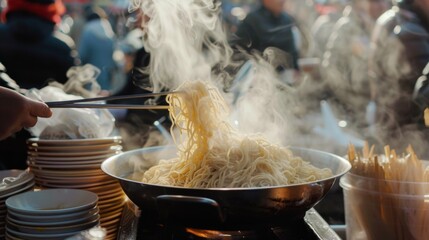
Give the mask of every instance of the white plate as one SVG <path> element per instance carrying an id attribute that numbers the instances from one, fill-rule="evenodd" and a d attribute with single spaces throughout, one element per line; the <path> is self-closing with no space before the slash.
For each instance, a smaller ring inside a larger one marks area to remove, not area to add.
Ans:
<path id="1" fill-rule="evenodd" d="M 2 170 L 4 171 L 0 171 L 0 183 L 2 183 L 5 179 L 6 178 L 16 178 L 15 180 L 11 181 L 6 181 L 4 185 L 0 185 L 0 198 L 10 192 L 16 191 L 17 189 L 22 188 L 25 184 L 26 186 L 29 182 L 33 180 L 34 176 L 33 174 L 27 171 L 23 170 Z"/>
<path id="2" fill-rule="evenodd" d="M 118 218 L 111 220 L 107 221 L 103 221 L 103 219 L 100 219 L 100 226 L 104 228 L 108 228 L 112 227 L 116 225 L 120 222 L 120 219 L 116 219 Z"/>
<path id="3" fill-rule="evenodd" d="M 100 210 L 100 212 L 99 213 L 102 218 L 105 216 L 107 216 L 113 213 L 115 213 L 119 211 L 122 211 L 125 204 L 125 203 L 123 204 L 111 205 L 107 205 L 102 207 L 98 206 Z"/>
<path id="4" fill-rule="evenodd" d="M 102 219 L 105 220 L 103 219 L 108 218 L 113 215 L 120 214 L 121 212 L 121 215 L 123 211 L 123 207 L 121 208 L 117 208 L 116 210 L 103 213 L 104 214 L 100 214 L 100 218 L 101 217 L 100 219 Z"/>
<path id="5" fill-rule="evenodd" d="M 15 190 L 15 191 L 7 193 L 7 194 L 0 196 L 0 201 L 5 203 L 7 199 L 11 196 L 23 193 L 23 192 L 32 191 L 33 191 L 35 183 L 36 182 L 32 181 L 28 183 L 20 188 Z"/>
<path id="6" fill-rule="evenodd" d="M 106 159 L 112 156 L 112 154 L 104 154 L 106 155 L 101 155 L 81 157 L 41 157 L 35 156 L 37 157 L 29 156 L 28 155 L 28 159 L 31 160 L 53 161 L 82 161 L 89 160 L 104 159 L 102 158 Z"/>
<path id="7" fill-rule="evenodd" d="M 40 146 L 45 145 L 52 146 L 52 145 L 56 146 L 58 145 L 63 146 L 86 145 L 103 144 L 115 142 L 121 142 L 122 138 L 119 136 L 116 136 L 112 137 L 101 138 L 89 139 L 77 139 L 57 140 L 47 140 L 43 139 L 35 138 L 28 139 L 27 143 L 36 143 Z"/>
<path id="8" fill-rule="evenodd" d="M 49 215 L 45 216 L 41 215 L 27 215 L 19 213 L 12 211 L 8 211 L 8 215 L 12 216 L 15 219 L 23 221 L 46 223 L 54 222 L 65 221 L 80 219 L 89 217 L 93 215 L 99 214 L 99 210 L 98 206 L 94 206 L 93 208 L 88 210 L 84 209 L 80 211 L 65 214 L 53 215 Z"/>
<path id="9" fill-rule="evenodd" d="M 75 184 L 80 183 L 86 183 L 103 182 L 112 180 L 116 180 L 115 179 L 108 175 L 94 175 L 96 176 L 78 177 L 46 177 L 42 176 L 35 178 L 40 182 L 46 182 L 55 184 L 56 183 L 67 183 L 71 184 L 71 183 Z"/>
<path id="10" fill-rule="evenodd" d="M 88 179 L 96 177 L 102 177 L 107 175 L 103 173 L 99 173 L 99 174 L 90 175 L 86 176 L 77 176 L 79 177 L 73 176 L 59 176 L 41 175 L 37 175 L 37 178 L 45 180 L 73 180 L 77 178 L 80 178 L 88 180 Z M 115 179 L 112 177 L 108 178 L 111 179 Z M 108 174 L 107 176 L 109 176 Z"/>
<path id="11" fill-rule="evenodd" d="M 126 198 L 126 197 L 122 190 L 109 192 L 104 192 L 100 193 L 96 192 L 99 198 L 99 202 L 102 201 L 106 200 L 104 199 L 108 199 L 115 198 L 121 196 L 125 198 Z"/>
<path id="12" fill-rule="evenodd" d="M 112 221 L 116 219 L 120 219 L 122 214 L 122 209 L 121 211 L 117 211 L 111 214 L 106 215 L 102 216 L 102 218 L 103 222 L 107 222 Z"/>
<path id="13" fill-rule="evenodd" d="M 112 198 L 110 198 L 102 200 L 99 199 L 98 203 L 100 207 L 101 206 L 102 206 L 115 203 L 116 205 L 116 203 L 120 203 L 124 201 L 126 200 L 124 199 L 126 199 L 124 195 L 119 195 L 119 196 Z"/>
<path id="14" fill-rule="evenodd" d="M 85 170 L 78 170 L 80 171 L 72 170 L 61 170 L 63 171 L 54 170 L 38 169 L 30 168 L 32 172 L 34 172 L 35 177 L 36 176 L 68 176 L 70 177 L 87 176 L 101 175 L 105 174 L 101 169 Z"/>
<path id="15" fill-rule="evenodd" d="M 108 185 L 99 186 L 93 187 L 88 187 L 84 189 L 92 192 L 101 193 L 115 191 L 122 190 L 121 186 L 120 185 L 119 181 L 115 182 Z"/>
<path id="16" fill-rule="evenodd" d="M 100 164 L 91 164 L 71 165 L 44 165 L 30 161 L 28 161 L 28 166 L 32 168 L 30 169 L 34 169 L 45 170 L 43 169 L 50 170 L 55 170 L 62 169 L 60 170 L 66 169 L 70 170 L 74 169 L 76 170 L 95 169 L 100 169 Z"/>
<path id="17" fill-rule="evenodd" d="M 57 160 L 53 161 L 49 161 L 34 159 L 29 159 L 29 161 L 35 164 L 48 165 L 82 165 L 99 164 L 101 167 L 102 162 L 106 160 L 106 158 L 102 158 L 98 159 L 81 161 L 77 160 L 73 161 L 59 161 Z"/>
<path id="18" fill-rule="evenodd" d="M 36 144 L 32 144 L 28 145 L 28 149 L 39 152 L 62 152 L 79 151 L 83 152 L 88 151 L 104 151 L 109 150 L 113 147 L 116 147 L 121 146 L 116 143 L 106 143 L 108 144 L 92 145 L 80 145 L 60 146 L 39 146 Z"/>
<path id="19" fill-rule="evenodd" d="M 13 236 L 9 233 L 5 231 L 5 236 L 6 238 L 3 237 L 1 238 L 0 239 L 13 240 L 24 240 L 24 239 Z"/>
<path id="20" fill-rule="evenodd" d="M 31 150 L 27 151 L 27 154 L 32 157 L 81 157 L 94 156 L 98 156 L 112 154 L 117 154 L 121 152 L 122 148 L 123 147 L 119 146 L 108 150 L 100 151 L 91 151 L 83 152 L 79 151 L 69 152 L 43 152 L 33 151 Z"/>
<path id="21" fill-rule="evenodd" d="M 98 198 L 96 194 L 89 191 L 74 189 L 49 189 L 35 192 L 26 192 L 10 197 L 6 201 L 6 205 L 8 209 L 26 215 L 55 215 L 76 212 L 85 209 L 92 209 L 97 204 Z"/>
<path id="22" fill-rule="evenodd" d="M 87 190 L 93 192 L 97 194 L 99 198 L 99 201 L 106 200 L 104 199 L 110 198 L 114 198 L 120 196 L 128 197 L 124 193 L 121 188 L 116 188 L 106 191 L 99 191 L 89 190 L 89 188 L 84 188 L 82 189 Z"/>
<path id="23" fill-rule="evenodd" d="M 45 188 L 64 188 L 77 189 L 81 189 L 91 187 L 99 186 L 116 182 L 118 180 L 115 180 L 103 182 L 88 183 L 80 184 L 73 183 L 69 184 L 59 184 L 44 182 L 40 182 L 36 180 L 36 184 L 41 186 Z"/>

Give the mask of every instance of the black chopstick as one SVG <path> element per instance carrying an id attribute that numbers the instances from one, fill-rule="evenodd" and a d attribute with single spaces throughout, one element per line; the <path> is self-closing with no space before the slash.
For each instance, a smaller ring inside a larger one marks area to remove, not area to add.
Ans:
<path id="1" fill-rule="evenodd" d="M 132 95 L 114 96 L 101 97 L 91 98 L 78 99 L 74 100 L 59 101 L 45 102 L 49 107 L 58 107 L 62 105 L 67 105 L 77 103 L 87 102 L 106 101 L 113 100 L 130 99 L 141 98 L 150 97 L 161 96 L 176 93 L 178 92 L 160 92 L 158 93 L 154 93 L 136 94 Z"/>

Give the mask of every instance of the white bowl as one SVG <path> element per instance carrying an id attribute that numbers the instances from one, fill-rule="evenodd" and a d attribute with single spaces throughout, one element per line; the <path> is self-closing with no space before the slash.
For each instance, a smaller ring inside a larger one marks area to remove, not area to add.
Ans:
<path id="1" fill-rule="evenodd" d="M 57 221 L 44 222 L 34 221 L 25 221 L 19 220 L 15 218 L 11 214 L 7 215 L 7 219 L 6 217 L 7 222 L 11 222 L 21 226 L 42 227 L 54 227 L 69 226 L 74 225 L 91 222 L 95 220 L 100 218 L 98 212 L 95 212 L 95 214 L 89 215 L 89 214 L 83 217 L 77 218 L 76 218 L 69 220 L 60 219 Z"/>
<path id="2" fill-rule="evenodd" d="M 101 215 L 97 214 L 85 219 L 78 219 L 74 221 L 69 221 L 57 222 L 55 226 L 54 223 L 37 223 L 25 222 L 19 221 L 9 217 L 7 217 L 7 226 L 18 231 L 26 233 L 61 233 L 72 232 L 81 230 L 85 230 L 97 225 L 100 223 L 100 216 Z M 29 223 L 34 225 L 28 225 Z"/>
<path id="3" fill-rule="evenodd" d="M 48 189 L 42 191 L 22 193 L 11 197 L 6 200 L 6 204 L 7 208 L 13 211 L 28 215 L 55 215 L 76 212 L 85 209 L 91 209 L 97 204 L 98 196 L 94 193 L 88 191 L 76 189 Z"/>
<path id="4" fill-rule="evenodd" d="M 81 232 L 81 231 L 70 232 L 66 233 L 54 234 L 35 234 L 23 233 L 14 229 L 9 228 L 11 227 L 6 227 L 6 234 L 12 238 L 13 239 L 23 239 L 40 240 L 59 239 L 65 239 L 69 237 L 73 236 Z"/>
<path id="5" fill-rule="evenodd" d="M 51 222 L 69 221 L 79 219 L 83 219 L 94 215 L 99 214 L 99 210 L 98 206 L 96 206 L 89 210 L 85 209 L 80 211 L 66 214 L 54 215 L 49 215 L 45 216 L 41 215 L 27 215 L 19 213 L 17 213 L 13 211 L 8 211 L 8 215 L 12 217 L 17 220 L 29 222 L 50 223 Z"/>
<path id="6" fill-rule="evenodd" d="M 98 225 L 99 223 L 100 217 L 101 216 L 97 215 L 93 218 L 89 219 L 89 221 L 86 221 L 82 223 L 73 224 L 69 225 L 53 226 L 32 226 L 17 224 L 16 222 L 10 221 L 7 222 L 7 226 L 8 228 L 16 230 L 22 233 L 35 234 L 56 234 L 67 233 L 86 230 Z"/>

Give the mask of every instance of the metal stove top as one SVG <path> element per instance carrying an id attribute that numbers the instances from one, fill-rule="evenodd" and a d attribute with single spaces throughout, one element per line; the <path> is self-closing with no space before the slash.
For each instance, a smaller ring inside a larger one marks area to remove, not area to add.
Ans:
<path id="1" fill-rule="evenodd" d="M 130 202 L 123 215 L 117 239 L 122 240 L 207 240 L 262 240 L 283 240 L 287 239 L 300 240 L 326 239 L 333 240 L 341 239 L 319 214 L 313 209 L 308 210 L 304 218 L 279 226 L 267 226 L 263 224 L 256 226 L 250 226 L 246 228 L 222 230 L 216 229 L 199 229 L 176 225 L 148 224 L 146 218 L 144 222 L 144 213 L 140 214 L 139 210 Z"/>

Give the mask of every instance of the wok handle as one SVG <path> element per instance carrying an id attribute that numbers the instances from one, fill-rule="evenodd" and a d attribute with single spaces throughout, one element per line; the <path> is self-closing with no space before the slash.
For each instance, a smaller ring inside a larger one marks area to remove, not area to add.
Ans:
<path id="1" fill-rule="evenodd" d="M 174 219 L 175 222 L 179 219 L 183 219 L 185 221 L 214 221 L 218 223 L 222 223 L 225 221 L 225 217 L 218 202 L 212 199 L 204 197 L 189 196 L 179 195 L 161 195 L 156 197 L 156 199 L 158 206 L 158 210 L 161 214 L 164 219 Z"/>

